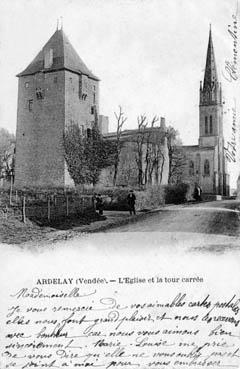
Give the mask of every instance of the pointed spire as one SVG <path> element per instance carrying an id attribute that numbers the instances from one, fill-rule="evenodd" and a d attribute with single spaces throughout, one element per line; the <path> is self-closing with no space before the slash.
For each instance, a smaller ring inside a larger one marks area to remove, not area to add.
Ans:
<path id="1" fill-rule="evenodd" d="M 71 71 L 80 75 L 84 74 L 85 75 L 95 80 L 99 80 L 87 67 L 75 50 L 64 33 L 62 29 L 57 29 L 55 32 L 42 49 L 28 66 L 26 69 L 17 75 L 18 77 L 35 74 L 46 69 L 49 73 L 51 71 L 66 70 Z M 52 61 L 51 66 L 46 68 L 45 61 L 46 55 L 52 55 Z M 58 27 L 60 26 L 58 22 Z"/>
<path id="2" fill-rule="evenodd" d="M 212 34 L 211 25 L 210 23 L 209 35 L 209 39 L 208 43 L 206 63 L 204 77 L 203 86 L 200 82 L 200 105 L 205 105 L 222 104 L 222 97 L 220 85 L 218 79 L 214 51 L 212 39 Z"/>
<path id="3" fill-rule="evenodd" d="M 214 86 L 216 86 L 218 82 L 218 78 L 217 73 L 215 58 L 213 45 L 212 38 L 211 24 L 210 24 L 208 45 L 206 62 L 204 79 L 203 90 L 212 90 Z"/>

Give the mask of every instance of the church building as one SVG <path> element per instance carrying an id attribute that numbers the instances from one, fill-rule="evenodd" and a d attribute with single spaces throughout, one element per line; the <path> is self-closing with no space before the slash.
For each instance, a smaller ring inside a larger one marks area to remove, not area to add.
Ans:
<path id="1" fill-rule="evenodd" d="M 68 125 L 78 124 L 84 132 L 91 129 L 95 119 L 95 114 L 99 112 L 99 80 L 86 66 L 72 46 L 61 28 L 57 30 L 26 69 L 17 75 L 19 79 L 18 88 L 18 99 L 16 145 L 15 187 L 47 186 L 60 187 L 72 184 L 64 158 L 63 139 L 63 132 Z M 108 131 L 108 117 L 98 116 L 99 127 L 103 134 Z"/>
<path id="2" fill-rule="evenodd" d="M 227 172 L 227 165 L 224 153 L 223 117 L 223 110 L 222 89 L 221 84 L 218 79 L 216 64 L 213 45 L 211 28 L 210 28 L 208 45 L 204 79 L 205 80 L 200 82 L 199 118 L 199 141 L 197 146 L 183 146 L 182 148 L 185 154 L 186 160 L 184 179 L 193 184 L 196 183 L 202 188 L 203 193 L 214 195 L 229 195 L 229 176 Z"/>

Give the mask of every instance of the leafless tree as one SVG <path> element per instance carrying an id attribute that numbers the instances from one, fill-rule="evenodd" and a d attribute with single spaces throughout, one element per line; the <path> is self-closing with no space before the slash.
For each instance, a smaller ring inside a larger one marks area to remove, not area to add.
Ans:
<path id="1" fill-rule="evenodd" d="M 145 160 L 144 179 L 145 186 L 148 183 L 149 177 L 151 182 L 153 169 L 155 164 L 155 156 L 156 152 L 154 148 L 157 143 L 153 141 L 155 141 L 155 135 L 153 131 L 155 123 L 160 119 L 155 116 L 154 116 L 151 122 L 149 131 L 147 132 L 146 137 L 146 143 Z"/>
<path id="2" fill-rule="evenodd" d="M 146 115 L 141 115 L 137 117 L 138 128 L 136 138 L 136 156 L 135 156 L 138 169 L 138 185 L 141 186 L 143 185 L 144 174 L 143 167 L 143 150 L 145 138 L 146 129 L 148 124 L 147 120 Z"/>
<path id="3" fill-rule="evenodd" d="M 172 126 L 168 127 L 166 137 L 167 135 L 167 142 L 169 158 L 169 166 L 168 183 L 171 184 L 180 182 L 182 180 L 186 165 L 186 159 L 183 150 L 181 150 L 181 146 L 182 144 L 178 133 Z"/>
<path id="4" fill-rule="evenodd" d="M 124 113 L 121 106 L 119 106 L 119 112 L 117 113 L 115 112 L 114 114 L 116 118 L 117 122 L 116 142 L 116 147 L 114 159 L 114 167 L 113 184 L 115 187 L 117 179 L 118 171 L 119 164 L 121 151 L 122 145 L 121 140 L 122 134 L 122 130 L 123 126 L 127 119 L 127 118 Z"/>

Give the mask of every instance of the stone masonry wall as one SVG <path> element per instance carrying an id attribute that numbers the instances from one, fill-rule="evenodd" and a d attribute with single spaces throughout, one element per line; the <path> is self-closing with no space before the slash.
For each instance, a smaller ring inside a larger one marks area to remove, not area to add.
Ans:
<path id="1" fill-rule="evenodd" d="M 19 77 L 18 107 L 17 124 L 16 164 L 16 170 L 15 185 L 21 187 L 27 187 L 37 185 L 49 186 L 53 185 L 64 186 L 64 163 L 62 141 L 65 117 L 65 112 L 64 108 L 65 100 L 65 71 L 61 71 L 54 73 L 38 73 L 32 76 Z M 42 93 L 42 98 L 37 97 L 37 91 Z"/>

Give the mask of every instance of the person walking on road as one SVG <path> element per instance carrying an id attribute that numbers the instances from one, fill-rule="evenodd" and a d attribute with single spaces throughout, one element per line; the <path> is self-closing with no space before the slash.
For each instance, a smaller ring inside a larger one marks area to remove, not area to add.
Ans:
<path id="1" fill-rule="evenodd" d="M 194 196 L 193 194 L 195 200 L 197 201 L 201 201 L 202 199 L 202 190 L 200 186 L 196 183 L 195 182 L 194 194 Z"/>
<path id="2" fill-rule="evenodd" d="M 97 194 L 95 192 L 92 197 L 92 203 L 94 211 L 96 211 L 97 198 Z"/>
<path id="3" fill-rule="evenodd" d="M 99 215 L 103 215 L 103 200 L 101 194 L 98 194 L 96 197 L 96 210 L 100 211 L 99 212 Z"/>
<path id="4" fill-rule="evenodd" d="M 127 197 L 128 206 L 129 206 L 130 215 L 134 214 L 135 216 L 136 212 L 135 207 L 136 197 L 133 191 L 134 190 L 130 190 L 130 191 Z"/>

